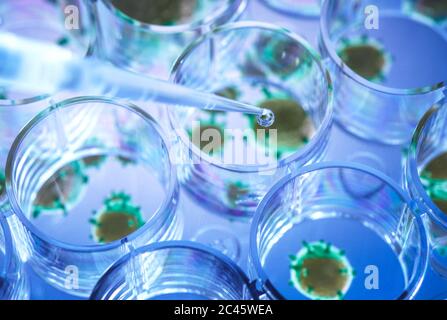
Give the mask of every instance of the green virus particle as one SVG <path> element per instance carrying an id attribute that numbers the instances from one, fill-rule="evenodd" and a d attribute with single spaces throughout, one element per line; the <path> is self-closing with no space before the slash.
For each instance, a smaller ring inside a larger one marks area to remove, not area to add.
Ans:
<path id="1" fill-rule="evenodd" d="M 355 273 L 350 264 L 343 251 L 328 243 L 321 241 L 311 243 L 303 242 L 303 248 L 295 255 L 290 255 L 290 274 L 291 278 L 290 283 L 293 286 L 302 294 L 310 299 L 329 300 L 342 300 L 350 287 Z"/>
<path id="2" fill-rule="evenodd" d="M 37 218 L 43 213 L 56 212 L 61 211 L 65 214 L 78 202 L 80 198 L 85 186 L 88 182 L 88 178 L 84 173 L 84 167 L 81 161 L 75 161 L 61 168 L 48 179 L 39 190 L 33 204 L 33 210 L 32 214 L 33 218 Z"/>
<path id="3" fill-rule="evenodd" d="M 406 4 L 410 11 L 410 12 L 415 11 L 429 18 L 433 21 L 437 23 L 442 23 L 447 21 L 447 0 L 406 0 Z"/>
<path id="4" fill-rule="evenodd" d="M 286 78 L 292 76 L 297 77 L 301 77 L 307 74 L 314 62 L 310 53 L 302 46 L 288 39 L 278 39 L 268 36 L 264 36 L 259 39 L 256 45 L 258 54 L 259 54 L 258 60 L 262 61 L 269 69 L 281 77 Z"/>
<path id="5" fill-rule="evenodd" d="M 280 158 L 283 152 L 293 152 L 309 142 L 315 132 L 315 128 L 311 119 L 300 103 L 290 99 L 276 98 L 263 101 L 258 107 L 270 109 L 275 115 L 275 122 L 266 130 L 266 139 L 268 139 L 270 130 L 276 130 L 278 153 L 278 158 Z M 251 118 L 252 127 L 255 131 L 265 129 L 265 128 L 259 125 L 254 117 Z"/>
<path id="6" fill-rule="evenodd" d="M 247 195 L 248 195 L 249 191 L 248 185 L 242 182 L 236 182 L 232 183 L 229 183 L 226 188 L 226 193 L 227 199 L 231 207 L 236 207 L 241 198 Z"/>
<path id="7" fill-rule="evenodd" d="M 439 208 L 443 212 L 447 215 L 447 151 L 432 160 L 428 164 L 424 169 L 421 174 L 421 181 L 427 193 L 433 201 Z"/>
<path id="8" fill-rule="evenodd" d="M 384 50 L 380 43 L 367 36 L 363 36 L 357 39 L 342 39 L 340 48 L 337 53 L 346 65 L 357 74 L 366 79 L 373 82 L 383 82 L 390 68 L 391 60 L 390 56 Z"/>
<path id="9" fill-rule="evenodd" d="M 3 170 L 0 170 L 0 197 L 1 197 L 5 194 L 6 190 L 6 180 L 5 175 Z"/>
<path id="10" fill-rule="evenodd" d="M 201 1 L 195 0 L 128 0 L 124 1 L 120 0 L 112 0 L 113 5 L 128 16 L 140 22 L 157 25 L 171 26 L 190 22 L 195 12 L 201 10 Z"/>
<path id="11" fill-rule="evenodd" d="M 140 207 L 134 205 L 131 200 L 131 196 L 121 192 L 122 193 L 112 193 L 104 202 L 103 208 L 97 212 L 94 212 L 94 217 L 89 221 L 92 225 L 92 233 L 95 240 L 99 243 L 109 243 L 123 238 L 134 232 L 144 225 L 144 221 L 142 216 Z"/>
<path id="12" fill-rule="evenodd" d="M 190 138 L 194 145 L 199 148 L 203 152 L 208 153 L 208 155 L 213 156 L 220 154 L 224 146 L 225 142 L 224 130 L 223 127 L 216 124 L 208 123 L 210 124 L 206 124 L 194 127 L 189 133 Z"/>
<path id="13" fill-rule="evenodd" d="M 443 213 L 447 215 L 447 152 L 446 152 L 431 160 L 421 173 L 421 181 L 427 193 L 434 203 Z M 437 224 L 433 224 L 430 229 L 430 233 L 434 239 L 443 238 L 445 234 L 444 230 L 438 228 Z M 435 250 L 442 256 L 447 256 L 447 245 L 441 241 L 441 243 L 435 246 Z"/>

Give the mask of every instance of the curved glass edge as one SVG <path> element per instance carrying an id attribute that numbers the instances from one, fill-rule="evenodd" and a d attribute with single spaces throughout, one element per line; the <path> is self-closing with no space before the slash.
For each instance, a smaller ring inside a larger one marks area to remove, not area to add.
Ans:
<path id="1" fill-rule="evenodd" d="M 447 98 L 444 98 L 427 111 L 415 130 L 409 149 L 406 164 L 407 170 L 404 179 L 408 191 L 412 197 L 414 197 L 421 210 L 422 210 L 431 217 L 436 223 L 441 225 L 447 229 L 447 216 L 439 209 L 426 192 L 419 175 L 417 156 L 419 144 L 419 140 L 422 133 L 427 124 L 434 115 L 440 110 L 447 107 Z M 411 188 L 410 184 L 414 187 L 415 188 Z"/>
<path id="2" fill-rule="evenodd" d="M 226 22 L 233 17 L 237 19 L 245 10 L 249 0 L 233 0 L 229 5 L 218 10 L 211 15 L 203 19 L 193 23 L 176 25 L 177 26 L 165 26 L 149 24 L 135 20 L 124 13 L 113 5 L 110 0 L 99 0 L 117 17 L 124 20 L 129 24 L 148 31 L 159 33 L 172 34 L 203 29 L 205 27 L 211 27 Z"/>
<path id="3" fill-rule="evenodd" d="M 272 0 L 261 0 L 262 3 L 271 9 L 276 11 L 282 14 L 308 19 L 317 19 L 320 17 L 321 7 L 321 2 L 325 0 L 315 0 L 315 8 L 307 9 L 307 10 L 303 8 L 299 8 L 300 4 L 297 4 L 298 8 L 293 8 L 287 7 L 287 4 L 280 3 L 282 1 Z"/>
<path id="4" fill-rule="evenodd" d="M 330 17 L 330 11 L 337 2 L 334 0 L 325 0 L 323 2 L 320 20 L 320 46 L 328 53 L 330 58 L 334 61 L 338 68 L 346 76 L 363 86 L 371 90 L 385 94 L 400 96 L 420 95 L 435 91 L 442 88 L 447 88 L 447 80 L 437 83 L 418 88 L 399 89 L 385 86 L 368 81 L 357 74 L 349 68 L 344 67 L 344 63 L 335 51 L 335 48 L 329 35 L 328 21 Z"/>
<path id="5" fill-rule="evenodd" d="M 55 108 L 66 108 L 75 105 L 85 103 L 99 103 L 112 104 L 126 109 L 142 117 L 147 123 L 155 128 L 168 150 L 170 145 L 163 130 L 151 116 L 134 104 L 120 101 L 110 98 L 98 96 L 84 96 L 64 100 L 49 107 L 42 111 L 31 120 L 21 131 L 14 141 L 12 146 L 8 155 L 5 172 L 6 180 L 6 192 L 11 210 L 12 214 L 16 215 L 25 228 L 30 231 L 42 241 L 47 242 L 54 246 L 73 252 L 104 252 L 118 247 L 125 243 L 135 240 L 138 236 L 146 231 L 156 220 L 161 219 L 162 214 L 171 207 L 174 202 L 176 210 L 178 201 L 174 201 L 179 198 L 179 185 L 170 153 L 168 156 L 170 163 L 171 172 L 169 184 L 167 191 L 168 196 L 164 199 L 163 203 L 154 214 L 152 219 L 153 223 L 149 222 L 133 233 L 122 239 L 103 245 L 80 246 L 64 243 L 56 240 L 45 235 L 29 222 L 19 205 L 12 184 L 12 173 L 15 161 L 15 156 L 23 141 L 31 130 L 37 125 L 54 112 Z"/>

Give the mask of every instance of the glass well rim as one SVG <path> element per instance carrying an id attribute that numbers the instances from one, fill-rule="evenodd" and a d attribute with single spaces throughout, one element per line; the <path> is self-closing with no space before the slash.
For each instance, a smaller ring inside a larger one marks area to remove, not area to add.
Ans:
<path id="1" fill-rule="evenodd" d="M 68 251 L 85 253 L 94 252 L 102 252 L 115 249 L 138 238 L 143 233 L 154 225 L 156 221 L 162 219 L 164 214 L 170 206 L 172 201 L 178 197 L 178 182 L 175 168 L 172 162 L 168 140 L 162 129 L 153 117 L 137 106 L 131 103 L 111 98 L 98 96 L 82 96 L 64 100 L 46 108 L 38 114 L 24 126 L 14 141 L 8 154 L 5 171 L 6 181 L 7 200 L 9 201 L 9 215 L 16 215 L 24 227 L 43 242 Z M 139 229 L 125 237 L 106 244 L 82 245 L 76 245 L 57 240 L 50 235 L 46 234 L 37 228 L 26 216 L 19 204 L 12 183 L 12 174 L 15 165 L 17 152 L 22 145 L 23 141 L 34 128 L 37 125 L 45 120 L 53 113 L 56 108 L 67 108 L 73 106 L 85 104 L 86 103 L 92 103 L 111 104 L 123 108 L 141 118 L 145 123 L 154 128 L 165 146 L 167 151 L 167 160 L 169 164 L 170 177 L 166 195 L 162 203 L 152 216 L 151 220 L 147 222 Z"/>
<path id="2" fill-rule="evenodd" d="M 201 252 L 200 253 L 212 256 L 220 262 L 225 264 L 235 271 L 240 277 L 240 278 L 244 283 L 248 291 L 253 298 L 257 300 L 258 294 L 252 285 L 252 283 L 243 270 L 232 260 L 227 256 L 213 248 L 199 243 L 186 240 L 172 240 L 170 241 L 164 241 L 151 244 L 135 249 L 123 256 L 112 264 L 102 275 L 95 286 L 90 296 L 90 300 L 101 300 L 108 294 L 103 291 L 111 286 L 106 284 L 107 279 L 116 271 L 123 267 L 136 256 L 145 253 L 155 252 L 157 251 L 175 249 L 182 249 Z"/>
<path id="3" fill-rule="evenodd" d="M 128 24 L 144 30 L 150 32 L 165 34 L 173 34 L 198 30 L 204 27 L 208 27 L 212 25 L 228 15 L 240 16 L 245 10 L 248 4 L 247 0 L 233 0 L 225 7 L 223 7 L 215 12 L 209 17 L 208 16 L 193 23 L 186 23 L 170 26 L 157 25 L 139 21 L 129 16 L 114 6 L 111 0 L 100 0 L 115 17 L 123 20 Z"/>
<path id="4" fill-rule="evenodd" d="M 430 108 L 425 114 L 418 124 L 414 132 L 410 145 L 407 162 L 409 169 L 409 181 L 406 183 L 413 183 L 418 194 L 417 196 L 422 199 L 423 202 L 428 205 L 430 210 L 426 213 L 439 224 L 440 224 L 447 229 L 447 215 L 439 209 L 425 190 L 419 175 L 417 156 L 418 156 L 418 148 L 420 141 L 419 141 L 423 132 L 432 118 L 434 116 L 443 109 L 447 109 L 447 98 L 443 98 Z M 424 208 L 423 204 L 421 207 Z"/>
<path id="5" fill-rule="evenodd" d="M 428 264 L 429 247 L 427 234 L 425 229 L 423 220 L 420 214 L 414 210 L 414 203 L 401 187 L 388 176 L 377 170 L 367 166 L 359 164 L 347 162 L 321 162 L 300 168 L 299 170 L 284 177 L 273 186 L 262 200 L 258 206 L 252 221 L 250 232 L 249 249 L 250 265 L 254 270 L 268 294 L 273 296 L 275 299 L 284 300 L 286 299 L 275 287 L 270 281 L 269 278 L 260 262 L 258 247 L 258 230 L 261 220 L 265 213 L 265 209 L 277 192 L 295 178 L 313 172 L 330 169 L 348 169 L 358 171 L 372 176 L 382 181 L 394 190 L 407 205 L 415 219 L 417 228 L 420 238 L 419 243 L 421 250 L 421 255 L 418 262 L 416 275 L 396 300 L 413 299 L 422 284 Z"/>
<path id="6" fill-rule="evenodd" d="M 269 23 L 257 21 L 241 21 L 227 24 L 217 28 L 203 35 L 190 44 L 176 60 L 171 71 L 170 81 L 176 83 L 175 79 L 182 65 L 195 50 L 209 39 L 221 33 L 232 32 L 243 29 L 258 29 L 280 34 L 289 38 L 304 48 L 311 57 L 313 62 L 317 65 L 321 74 L 325 81 L 325 86 L 326 96 L 323 103 L 325 106 L 325 114 L 315 134 L 306 145 L 302 147 L 284 159 L 278 160 L 274 169 L 270 164 L 266 165 L 244 165 L 224 164 L 204 153 L 191 142 L 184 129 L 178 127 L 176 119 L 177 115 L 174 108 L 168 110 L 168 115 L 171 127 L 177 134 L 181 144 L 198 157 L 208 165 L 232 172 L 241 173 L 249 173 L 266 172 L 278 169 L 286 166 L 301 159 L 309 160 L 309 156 L 321 145 L 321 141 L 329 130 L 334 122 L 333 91 L 333 84 L 329 72 L 323 64 L 320 54 L 303 37 L 284 28 Z"/>

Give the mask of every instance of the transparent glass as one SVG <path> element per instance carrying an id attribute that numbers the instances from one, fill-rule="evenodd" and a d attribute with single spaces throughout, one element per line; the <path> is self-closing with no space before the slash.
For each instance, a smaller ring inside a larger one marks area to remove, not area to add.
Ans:
<path id="1" fill-rule="evenodd" d="M 4 216 L 0 214 L 0 300 L 23 300 L 29 298 L 29 290 L 27 278 L 23 271 L 23 267 L 18 256 L 17 252 L 14 247 L 9 227 Z"/>
<path id="2" fill-rule="evenodd" d="M 318 54 L 300 37 L 281 28 L 258 22 L 238 22 L 215 30 L 202 37 L 186 50 L 175 64 L 171 81 L 206 92 L 211 92 L 248 103 L 273 109 L 276 118 L 274 126 L 266 129 L 258 126 L 253 118 L 244 114 L 204 112 L 189 108 L 171 108 L 169 114 L 171 126 L 179 136 L 184 164 L 180 166 L 180 177 L 187 190 L 202 203 L 211 207 L 212 211 L 234 217 L 251 218 L 257 205 L 272 184 L 286 174 L 306 164 L 318 161 L 325 156 L 329 133 L 332 123 L 332 84 L 327 72 L 321 65 Z M 207 133 L 211 133 L 213 150 L 209 151 L 202 146 L 202 142 L 210 141 Z M 217 137 L 212 135 L 217 131 Z"/>
<path id="3" fill-rule="evenodd" d="M 79 30 L 69 30 L 65 28 L 63 11 L 54 3 L 46 0 L 5 0 L 0 2 L 0 31 L 5 31 L 34 40 L 53 43 L 64 47 L 80 55 L 86 55 L 90 52 L 93 40 L 92 28 L 87 26 L 87 18 Z M 11 145 L 21 128 L 39 112 L 43 110 L 49 103 L 49 96 L 46 94 L 22 92 L 15 89 L 0 86 L 0 140 L 1 144 L 0 151 L 0 200 L 4 197 L 5 188 L 4 183 L 4 169 L 7 155 Z M 82 20 L 88 14 L 81 11 L 79 16 Z M 68 4 L 76 1 L 64 1 Z"/>
<path id="4" fill-rule="evenodd" d="M 320 13 L 321 5 L 322 0 L 263 0 L 267 5 L 274 9 L 286 14 L 296 15 L 300 16 L 309 17 L 319 17 Z"/>
<path id="5" fill-rule="evenodd" d="M 383 299 L 413 299 L 423 281 L 428 259 L 428 244 L 421 215 L 412 210 L 413 204 L 404 192 L 391 180 L 379 172 L 364 166 L 341 163 L 323 163 L 306 167 L 284 178 L 270 190 L 259 206 L 253 221 L 250 238 L 250 269 L 253 277 L 259 278 L 268 298 L 275 299 Z"/>
<path id="6" fill-rule="evenodd" d="M 51 106 L 42 112 L 26 125 L 14 142 L 8 157 L 6 172 L 7 193 L 11 207 L 9 217 L 15 240 L 23 260 L 28 261 L 36 273 L 57 288 L 77 296 L 88 296 L 99 277 L 114 261 L 134 248 L 158 241 L 179 239 L 182 232 L 182 222 L 177 209 L 179 193 L 176 171 L 171 162 L 168 143 L 155 121 L 136 106 L 98 97 L 83 97 L 66 100 Z"/>
<path id="7" fill-rule="evenodd" d="M 403 0 L 403 7 L 407 14 L 413 15 L 418 19 L 422 19 L 429 23 L 440 26 L 447 32 L 447 5 L 445 1 L 419 0 Z"/>
<path id="8" fill-rule="evenodd" d="M 443 99 L 432 107 L 426 114 L 421 121 L 415 132 L 408 154 L 404 180 L 405 184 L 413 199 L 418 202 L 422 211 L 426 214 L 425 218 L 427 226 L 431 248 L 430 255 L 432 267 L 443 276 L 447 276 L 447 183 L 446 185 L 447 177 L 447 161 L 446 157 L 447 149 L 447 101 Z"/>
<path id="9" fill-rule="evenodd" d="M 133 0 L 129 1 L 101 0 L 97 2 L 97 10 L 99 34 L 99 48 L 102 55 L 117 66 L 163 79 L 168 79 L 170 70 L 175 60 L 185 48 L 189 44 L 199 36 L 215 27 L 238 19 L 246 8 L 246 0 L 179 0 L 163 1 Z"/>
<path id="10" fill-rule="evenodd" d="M 414 129 L 426 110 L 442 97 L 442 90 L 446 87 L 447 71 L 447 64 L 443 62 L 447 53 L 447 42 L 441 29 L 409 14 L 404 10 L 401 1 L 365 0 L 328 0 L 323 3 L 321 19 L 320 49 L 334 80 L 334 101 L 337 121 L 350 132 L 365 139 L 388 144 L 404 144 L 409 142 Z"/>
<path id="11" fill-rule="evenodd" d="M 181 241 L 159 243 L 140 248 L 128 254 L 115 263 L 101 278 L 92 293 L 91 299 L 100 300 L 231 300 L 251 300 L 256 299 L 256 294 L 244 273 L 233 261 L 220 253 L 197 243 Z"/>
<path id="12" fill-rule="evenodd" d="M 89 55 L 93 54 L 96 44 L 96 34 L 97 32 L 95 24 L 94 7 L 94 1 L 88 0 L 55 0 L 59 5 L 59 14 L 62 14 L 62 22 L 65 27 L 65 31 L 70 38 L 70 41 L 74 43 L 80 55 Z"/>

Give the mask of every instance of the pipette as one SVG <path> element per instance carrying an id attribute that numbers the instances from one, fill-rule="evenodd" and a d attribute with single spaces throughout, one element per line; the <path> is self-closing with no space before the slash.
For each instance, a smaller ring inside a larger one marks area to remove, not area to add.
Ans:
<path id="1" fill-rule="evenodd" d="M 75 56 L 69 51 L 56 45 L 46 44 L 18 37 L 10 33 L 0 32 L 0 84 L 37 93 L 52 93 L 60 91 L 85 92 L 92 94 L 102 94 L 135 101 L 153 101 L 164 104 L 218 111 L 237 112 L 256 115 L 259 125 L 266 127 L 271 126 L 274 121 L 274 114 L 269 110 L 228 99 L 212 94 L 201 92 L 168 82 L 154 79 L 122 70 L 104 62 L 91 58 L 80 58 Z"/>

